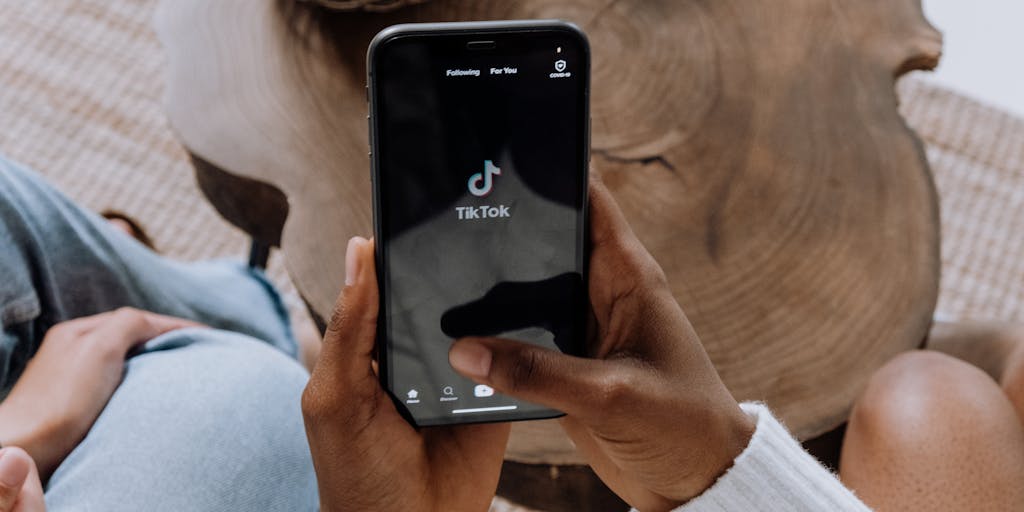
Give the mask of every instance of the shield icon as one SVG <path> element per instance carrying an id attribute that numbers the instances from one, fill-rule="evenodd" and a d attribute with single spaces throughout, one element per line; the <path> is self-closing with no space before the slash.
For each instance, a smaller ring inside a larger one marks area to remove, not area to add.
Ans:
<path id="1" fill-rule="evenodd" d="M 555 63 L 555 68 L 557 72 L 563 72 L 566 68 L 566 61 L 564 60 L 557 60 Z"/>

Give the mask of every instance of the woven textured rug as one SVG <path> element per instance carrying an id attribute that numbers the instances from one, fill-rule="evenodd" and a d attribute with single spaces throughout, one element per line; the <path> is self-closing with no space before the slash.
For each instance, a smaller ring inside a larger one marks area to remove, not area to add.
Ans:
<path id="1" fill-rule="evenodd" d="M 901 109 L 908 122 L 926 143 L 926 150 L 941 198 L 942 246 L 942 280 L 937 314 L 942 317 L 956 319 L 1024 321 L 1024 120 L 951 92 L 911 78 L 902 81 L 898 88 L 903 102 Z"/>
<path id="2" fill-rule="evenodd" d="M 194 181 L 191 166 L 165 120 L 161 106 L 163 62 L 162 50 L 149 24 L 156 2 L 139 0 L 32 1 L 2 0 L 0 4 L 0 152 L 35 169 L 76 201 L 94 210 L 117 209 L 139 220 L 154 239 L 159 250 L 170 257 L 189 260 L 217 257 L 248 257 L 248 237 L 225 222 L 203 198 Z M 289 309 L 297 316 L 306 313 L 278 258 L 272 258 L 268 272 L 284 292 Z"/>

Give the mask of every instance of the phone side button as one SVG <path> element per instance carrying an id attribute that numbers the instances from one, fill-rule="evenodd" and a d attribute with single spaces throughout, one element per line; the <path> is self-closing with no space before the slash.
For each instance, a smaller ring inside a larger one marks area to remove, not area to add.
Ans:
<path id="1" fill-rule="evenodd" d="M 591 152 L 592 122 L 592 116 L 588 116 L 587 126 L 586 143 L 587 164 L 589 165 L 591 160 Z"/>

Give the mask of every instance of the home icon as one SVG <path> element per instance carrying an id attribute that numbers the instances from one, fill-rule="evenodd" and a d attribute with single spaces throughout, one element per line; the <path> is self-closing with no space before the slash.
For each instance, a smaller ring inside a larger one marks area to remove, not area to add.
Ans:
<path id="1" fill-rule="evenodd" d="M 412 390 L 408 391 L 407 395 L 409 399 L 416 399 L 418 396 L 418 391 L 414 389 L 410 389 Z"/>

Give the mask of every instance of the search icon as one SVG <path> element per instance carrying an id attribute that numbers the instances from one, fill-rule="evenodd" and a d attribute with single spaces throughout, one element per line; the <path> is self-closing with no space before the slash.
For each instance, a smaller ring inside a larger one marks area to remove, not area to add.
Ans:
<path id="1" fill-rule="evenodd" d="M 442 389 L 442 393 L 447 396 L 452 396 L 454 392 L 452 387 L 450 386 L 446 386 Z"/>

